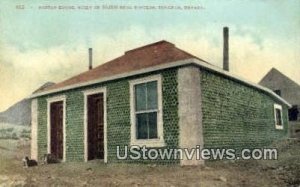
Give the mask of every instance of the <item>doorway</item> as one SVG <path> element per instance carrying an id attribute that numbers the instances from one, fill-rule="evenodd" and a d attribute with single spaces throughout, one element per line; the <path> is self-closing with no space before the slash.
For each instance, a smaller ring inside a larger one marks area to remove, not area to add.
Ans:
<path id="1" fill-rule="evenodd" d="M 50 104 L 50 143 L 50 151 L 53 156 L 55 156 L 56 159 L 63 160 L 63 151 L 64 147 L 63 140 L 63 101 L 58 101 Z"/>
<path id="2" fill-rule="evenodd" d="M 87 160 L 102 159 L 104 159 L 104 94 L 102 93 L 98 93 L 96 94 L 88 95 L 87 98 L 87 149 L 88 147 L 87 154 Z"/>

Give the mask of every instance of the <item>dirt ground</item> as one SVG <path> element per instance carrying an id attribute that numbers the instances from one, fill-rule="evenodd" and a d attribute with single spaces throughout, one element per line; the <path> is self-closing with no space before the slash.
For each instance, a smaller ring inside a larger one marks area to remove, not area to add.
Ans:
<path id="1" fill-rule="evenodd" d="M 86 163 L 68 163 L 45 165 L 40 165 L 37 167 L 27 168 L 23 168 L 21 160 L 24 155 L 29 155 L 29 141 L 11 140 L 0 140 L 0 186 L 199 186 L 203 187 L 220 186 L 300 186 L 300 140 L 282 142 L 278 145 L 279 149 L 279 160 L 275 161 L 239 161 L 235 162 L 229 161 L 222 161 L 208 162 L 205 166 L 193 167 L 145 165 L 105 164 L 98 161 L 94 161 Z"/>

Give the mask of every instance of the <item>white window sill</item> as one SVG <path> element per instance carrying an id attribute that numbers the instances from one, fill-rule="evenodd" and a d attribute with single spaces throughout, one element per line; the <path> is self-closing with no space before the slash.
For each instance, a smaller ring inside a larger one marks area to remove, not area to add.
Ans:
<path id="1" fill-rule="evenodd" d="M 283 130 L 283 125 L 276 125 L 275 128 L 281 130 Z"/>
<path id="2" fill-rule="evenodd" d="M 136 145 L 134 146 L 144 147 L 142 146 L 149 147 L 164 147 L 165 145 L 165 143 L 163 139 L 149 139 L 147 140 L 131 140 L 131 146 L 132 146 Z"/>

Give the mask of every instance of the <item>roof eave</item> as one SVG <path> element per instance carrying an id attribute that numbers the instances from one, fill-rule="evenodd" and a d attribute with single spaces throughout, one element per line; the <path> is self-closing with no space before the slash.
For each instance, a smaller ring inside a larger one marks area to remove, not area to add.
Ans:
<path id="1" fill-rule="evenodd" d="M 247 85 L 258 89 L 268 93 L 269 94 L 281 102 L 285 104 L 286 104 L 290 109 L 292 105 L 286 101 L 286 100 L 279 96 L 271 90 L 269 88 L 265 87 L 253 82 L 247 80 L 235 74 L 224 70 L 215 66 L 213 66 L 209 64 L 204 63 L 196 59 L 196 64 L 203 68 L 210 70 L 223 75 L 230 78 L 235 80 L 239 82 L 241 82 Z"/>
<path id="2" fill-rule="evenodd" d="M 289 107 L 291 107 L 291 104 L 290 104 L 285 100 L 276 94 L 271 90 L 258 84 L 249 81 L 239 76 L 215 66 L 209 64 L 205 62 L 195 58 L 191 58 L 189 59 L 181 60 L 168 63 L 138 70 L 126 73 L 119 74 L 112 76 L 98 79 L 81 83 L 75 84 L 68 86 L 38 93 L 32 94 L 29 98 L 33 99 L 34 98 L 59 92 L 67 91 L 68 90 L 87 86 L 114 80 L 128 77 L 137 75 L 151 72 L 176 67 L 188 65 L 195 65 L 206 69 L 223 75 L 230 78 L 243 83 L 247 85 L 258 89 L 268 93 L 279 101 L 285 104 Z"/>
<path id="3" fill-rule="evenodd" d="M 83 87 L 91 85 L 105 82 L 128 77 L 137 75 L 151 72 L 180 66 L 184 65 L 193 64 L 196 59 L 192 58 L 189 59 L 181 60 L 168 63 L 160 65 L 150 67 L 139 70 L 133 71 L 127 73 L 123 73 L 112 76 L 107 77 L 93 80 L 82 83 L 74 84 L 72 85 L 46 91 L 44 91 L 34 94 L 31 95 L 30 98 L 34 98 L 59 92 L 60 92 L 72 89 Z"/>

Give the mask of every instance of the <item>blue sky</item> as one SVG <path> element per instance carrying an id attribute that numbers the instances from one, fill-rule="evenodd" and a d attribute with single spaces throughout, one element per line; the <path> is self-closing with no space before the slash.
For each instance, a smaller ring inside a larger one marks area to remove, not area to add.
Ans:
<path id="1" fill-rule="evenodd" d="M 225 25 L 238 27 L 236 33 L 242 35 L 248 33 L 242 28 L 246 26 L 255 28 L 257 33 L 250 33 L 258 42 L 263 38 L 267 36 L 276 39 L 284 40 L 289 36 L 295 35 L 296 29 L 299 29 L 299 1 L 295 0 L 282 1 L 276 0 L 256 0 L 236 1 L 232 0 L 216 1 L 168 1 L 168 3 L 161 1 L 135 1 L 89 1 L 89 3 L 78 1 L 64 1 L 64 3 L 57 1 L 3 1 L 1 7 L 1 25 L 3 29 L 2 35 L 8 43 L 18 46 L 21 50 L 30 50 L 34 48 L 47 48 L 59 45 L 63 45 L 67 42 L 80 42 L 85 41 L 89 45 L 94 35 L 104 34 L 112 37 L 121 30 L 125 30 L 132 26 L 141 26 L 151 34 L 151 29 L 161 27 L 168 27 L 179 26 L 190 28 L 205 29 L 213 25 L 220 28 Z M 63 5 L 111 5 L 201 5 L 205 8 L 200 11 L 176 11 L 172 10 L 156 11 L 134 11 L 130 10 L 126 11 L 95 10 L 91 11 L 79 10 L 39 10 L 38 7 L 44 5 L 62 6 Z M 14 7 L 17 5 L 25 5 L 25 10 L 19 10 Z"/>
<path id="2" fill-rule="evenodd" d="M 93 46 L 95 63 L 97 65 L 123 54 L 126 50 L 160 40 L 165 39 L 175 44 L 179 47 L 200 57 L 212 63 L 217 66 L 221 66 L 222 52 L 222 26 L 230 26 L 230 63 L 232 72 L 257 83 L 271 67 L 275 67 L 293 79 L 300 84 L 300 62 L 299 58 L 300 44 L 300 0 L 247 0 L 241 1 L 237 0 L 181 1 L 137 1 L 133 0 L 121 1 L 63 1 L 7 1 L 0 1 L 0 48 L 1 52 L 0 65 L 1 93 L 0 111 L 5 109 L 18 100 L 30 94 L 32 90 L 47 81 L 53 81 L 57 82 L 87 69 L 87 48 Z M 57 6 L 76 6 L 87 5 L 91 6 L 100 5 L 126 5 L 139 6 L 146 5 L 203 6 L 202 10 L 51 10 L 41 10 L 37 7 L 46 5 Z M 16 9 L 16 5 L 25 5 L 25 10 Z"/>

